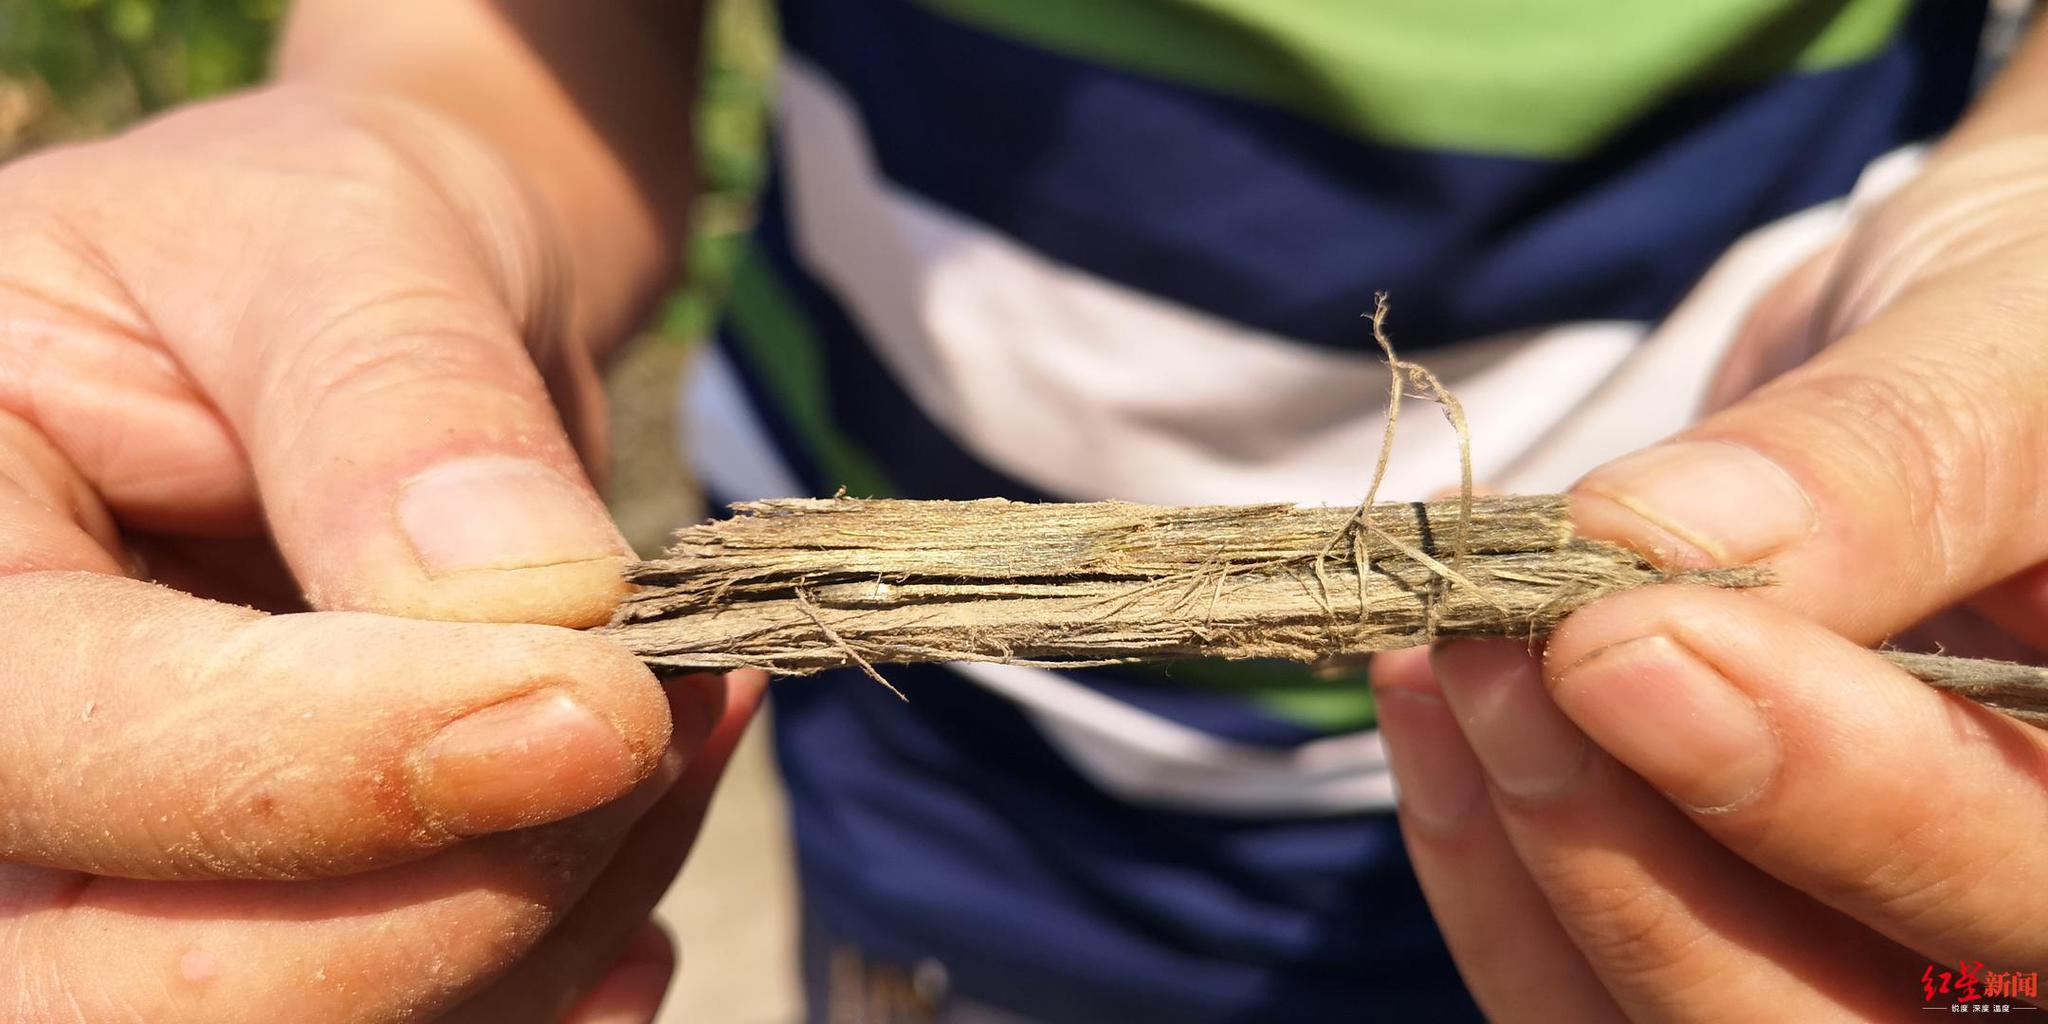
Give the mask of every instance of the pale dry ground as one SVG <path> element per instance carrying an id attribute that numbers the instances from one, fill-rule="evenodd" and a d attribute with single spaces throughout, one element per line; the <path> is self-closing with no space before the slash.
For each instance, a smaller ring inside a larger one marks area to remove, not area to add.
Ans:
<path id="1" fill-rule="evenodd" d="M 703 833 L 681 877 L 662 902 L 660 914 L 676 937 L 682 958 L 679 974 L 658 1024 L 783 1024 L 801 1019 L 801 1006 L 796 961 L 795 894 L 783 797 L 772 759 L 765 720 L 755 722 L 724 779 Z"/>
<path id="2" fill-rule="evenodd" d="M 661 904 L 660 914 L 677 940 L 683 965 L 660 1018 L 660 1024 L 783 1024 L 800 1019 L 801 1004 L 795 955 L 796 907 L 785 806 L 763 719 L 750 728 L 720 787 L 701 836 L 682 875 Z M 676 451 L 673 423 L 676 382 L 688 355 L 685 346 L 655 341 L 640 343 L 620 360 L 611 375 L 615 461 L 608 492 L 622 529 L 642 554 L 658 553 L 671 529 L 701 517 L 701 502 Z"/>

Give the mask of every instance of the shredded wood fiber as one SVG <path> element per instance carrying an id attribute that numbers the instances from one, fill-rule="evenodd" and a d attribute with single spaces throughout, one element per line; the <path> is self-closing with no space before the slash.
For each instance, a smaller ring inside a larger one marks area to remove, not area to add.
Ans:
<path id="1" fill-rule="evenodd" d="M 1117 503 L 1032 504 L 1006 501 L 778 500 L 737 505 L 731 519 L 685 528 L 666 557 L 632 566 L 628 577 L 644 589 L 625 603 L 607 632 L 654 666 L 672 669 L 760 668 L 784 675 L 842 667 L 960 660 L 1076 666 L 1219 657 L 1317 662 L 1464 636 L 1541 637 L 1570 612 L 1596 598 L 1632 587 L 1672 581 L 1731 587 L 1765 586 L 1769 573 L 1755 567 L 1667 575 L 1625 548 L 1574 537 L 1562 495 L 1448 500 L 1425 504 L 1378 504 L 1369 513 L 1278 504 L 1173 508 Z M 2048 674 L 2026 666 L 1887 651 L 1894 662 L 1919 677 L 2036 723 L 2048 724 Z"/>
<path id="2" fill-rule="evenodd" d="M 1575 538 L 1564 495 L 1476 498 L 1467 421 L 1456 397 L 1426 368 L 1399 358 L 1385 332 L 1389 304 L 1382 293 L 1370 318 L 1372 336 L 1387 361 L 1389 383 L 1383 439 L 1365 498 L 1355 510 L 1267 505 L 1164 507 L 1129 504 L 787 499 L 735 505 L 732 519 L 682 529 L 667 557 L 629 567 L 628 579 L 644 588 L 625 603 L 606 630 L 653 666 L 680 670 L 754 667 L 788 675 L 856 665 L 886 687 L 874 664 L 968 660 L 1051 666 L 1088 666 L 1210 657 L 1324 662 L 1462 636 L 1541 637 L 1573 610 L 1606 594 L 1659 582 L 1750 588 L 1771 582 L 1760 567 L 1667 574 L 1620 546 Z M 1374 503 L 1388 469 L 1404 397 L 1410 392 L 1439 406 L 1459 437 L 1460 497 L 1428 504 Z M 1885 656 L 1919 679 L 2048 728 L 2048 671 L 2018 664 L 1886 651 Z"/>

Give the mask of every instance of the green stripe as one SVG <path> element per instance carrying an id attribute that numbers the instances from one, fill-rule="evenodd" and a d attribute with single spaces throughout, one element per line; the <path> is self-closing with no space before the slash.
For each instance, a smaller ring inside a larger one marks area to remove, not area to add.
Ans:
<path id="1" fill-rule="evenodd" d="M 1250 704 L 1278 719 L 1328 733 L 1351 732 L 1370 728 L 1377 722 L 1374 701 L 1363 669 L 1330 672 L 1294 663 L 1258 660 L 1231 661 L 1212 659 L 1182 662 L 1157 669 L 1163 684 L 1240 694 Z"/>
<path id="2" fill-rule="evenodd" d="M 898 493 L 875 459 L 856 442 L 841 433 L 831 417 L 822 342 L 774 272 L 750 247 L 733 273 L 727 305 L 734 335 L 781 411 L 800 434 L 813 459 L 831 480 L 856 497 L 885 497 Z"/>
<path id="3" fill-rule="evenodd" d="M 1543 0 L 918 0 L 930 8 L 981 28 L 1080 58 L 1294 111 L 1367 139 L 1411 146 L 1552 159 L 1579 157 L 1675 93 L 1705 85 L 1760 81 L 1787 71 L 1824 69 L 1871 57 L 1895 34 L 1908 0 Z"/>

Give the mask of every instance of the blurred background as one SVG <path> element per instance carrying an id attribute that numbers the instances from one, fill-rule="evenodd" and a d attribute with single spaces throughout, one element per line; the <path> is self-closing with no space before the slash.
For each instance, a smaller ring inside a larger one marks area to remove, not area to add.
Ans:
<path id="1" fill-rule="evenodd" d="M 674 411 L 679 375 L 717 315 L 729 275 L 750 224 L 763 167 L 763 128 L 776 54 L 771 0 L 710 0 L 704 80 L 696 126 L 703 185 L 689 245 L 688 272 L 647 332 L 628 347 L 612 368 L 614 458 L 607 493 L 622 529 L 642 554 L 660 550 L 669 531 L 702 515 L 702 502 L 679 457 Z M 288 0 L 0 0 L 0 161 L 63 141 L 101 135 L 169 106 L 231 90 L 263 77 L 271 39 Z M 685 964 L 661 1019 L 722 1024 L 767 1024 L 798 1019 L 800 1008 L 794 961 L 794 903 L 784 811 L 763 726 L 757 722 L 728 774 L 689 865 L 662 907 Z"/>

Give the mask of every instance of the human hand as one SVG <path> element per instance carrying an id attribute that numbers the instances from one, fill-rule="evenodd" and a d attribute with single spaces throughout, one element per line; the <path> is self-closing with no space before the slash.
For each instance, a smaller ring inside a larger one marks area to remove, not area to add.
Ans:
<path id="1" fill-rule="evenodd" d="M 2034 973 L 2048 966 L 2048 856 L 2035 840 L 2048 822 L 2048 734 L 1922 686 L 1864 648 L 1958 607 L 2035 650 L 2048 641 L 2047 496 L 2041 438 L 2048 429 L 2048 274 L 2048 140 L 2029 137 L 1938 156 L 1920 178 L 1864 217 L 1833 251 L 1788 280 L 1753 317 L 1715 414 L 1670 441 L 1594 471 L 1573 491 L 1581 533 L 1623 542 L 1674 568 L 1764 562 L 1781 582 L 1756 594 L 1659 587 L 1602 600 L 1565 621 L 1540 660 L 1516 643 L 1449 643 L 1429 663 L 1410 653 L 1375 665 L 1383 731 L 1403 790 L 1401 815 L 1418 876 L 1479 1003 L 1500 1020 L 1898 1019 L 1917 1016 L 1928 963 Z M 1743 384 L 1800 365 L 1751 394 Z"/>
<path id="2" fill-rule="evenodd" d="M 448 123 L 395 103 L 280 87 L 186 110 L 109 141 L 48 153 L 0 169 L 0 492 L 0 939 L 0 1006 L 21 1021 L 379 1021 L 431 1017 L 466 1001 L 475 1020 L 554 1020 L 593 985 L 602 1011 L 645 1019 L 667 974 L 657 936 L 633 938 L 689 842 L 724 755 L 759 695 L 759 678 L 691 677 L 665 690 L 629 655 L 566 627 L 601 622 L 618 596 L 622 544 L 578 461 L 600 443 L 590 340 L 569 333 L 558 249 L 514 173 Z M 272 616 L 192 594 L 290 612 Z M 623 973 L 599 982 L 623 950 Z"/>

